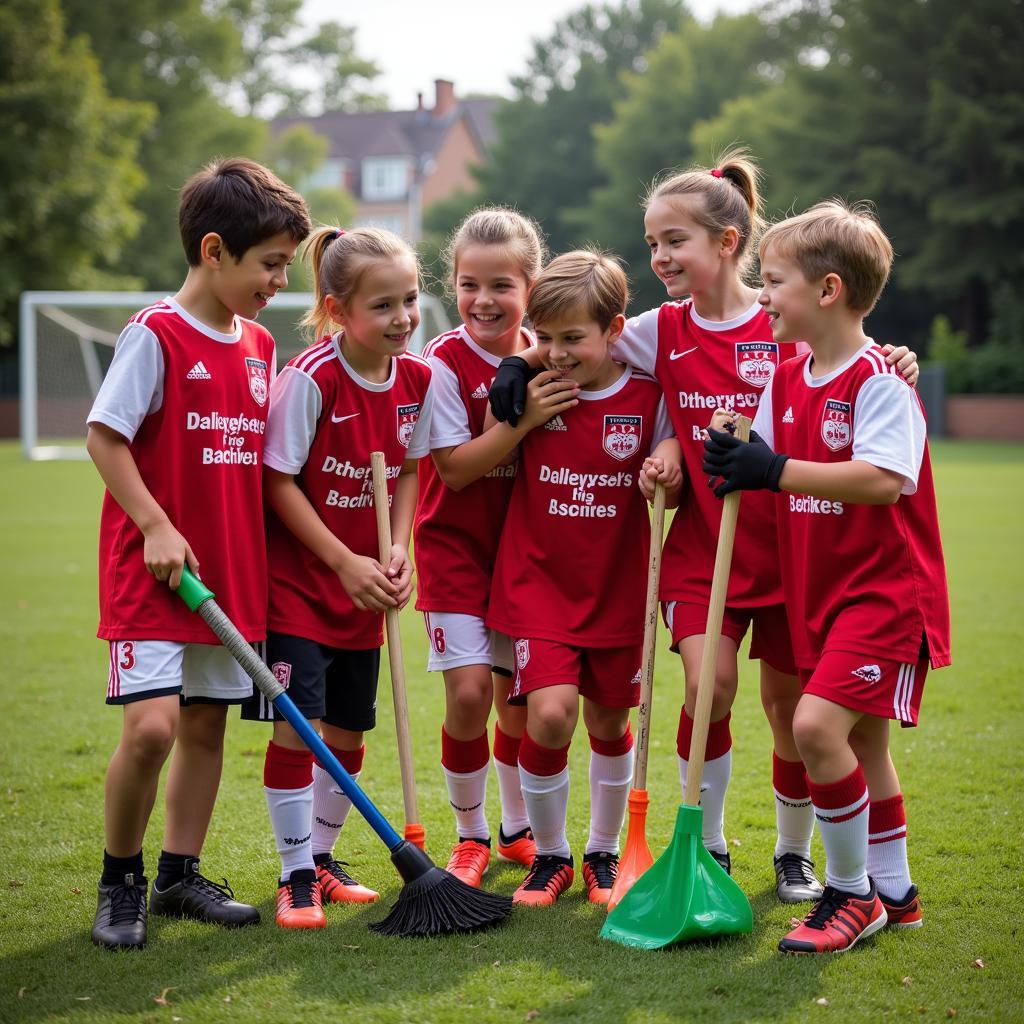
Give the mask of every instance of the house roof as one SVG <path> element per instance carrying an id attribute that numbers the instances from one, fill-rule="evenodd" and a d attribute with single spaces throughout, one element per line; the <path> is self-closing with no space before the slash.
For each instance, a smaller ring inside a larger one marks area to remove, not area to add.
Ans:
<path id="1" fill-rule="evenodd" d="M 354 113 L 338 112 L 312 117 L 283 117 L 272 122 L 272 131 L 277 134 L 294 124 L 306 124 L 330 141 L 330 157 L 357 161 L 374 156 L 407 156 L 421 160 L 436 156 L 447 133 L 459 119 L 464 119 L 483 151 L 489 146 L 495 137 L 492 113 L 498 101 L 491 99 L 474 99 L 459 102 L 452 111 L 440 117 L 427 110 L 358 112 Z"/>

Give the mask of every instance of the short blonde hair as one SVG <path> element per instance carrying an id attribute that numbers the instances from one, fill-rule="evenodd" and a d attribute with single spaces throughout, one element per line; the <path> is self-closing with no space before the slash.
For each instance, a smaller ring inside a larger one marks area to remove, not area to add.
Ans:
<path id="1" fill-rule="evenodd" d="M 542 272 L 531 292 L 527 306 L 527 315 L 534 327 L 578 309 L 599 324 L 604 331 L 615 316 L 625 313 L 629 297 L 628 280 L 622 268 L 615 258 L 597 250 L 576 250 L 559 256 L 552 260 Z"/>
<path id="2" fill-rule="evenodd" d="M 360 227 L 345 231 L 335 227 L 323 226 L 314 231 L 307 243 L 304 256 L 311 266 L 314 289 L 314 304 L 300 322 L 315 341 L 330 331 L 332 319 L 326 308 L 326 295 L 332 295 L 345 306 L 356 291 L 363 273 L 370 264 L 377 261 L 390 262 L 407 259 L 420 271 L 416 254 L 406 242 L 390 231 L 374 227 Z"/>
<path id="3" fill-rule="evenodd" d="M 762 258 L 769 247 L 795 262 L 809 282 L 820 280 L 831 272 L 842 278 L 850 310 L 866 315 L 875 305 L 889 276 L 893 260 L 893 249 L 870 203 L 859 202 L 851 206 L 837 198 L 817 204 L 802 214 L 784 220 L 772 226 L 761 239 L 759 253 Z"/>
<path id="4" fill-rule="evenodd" d="M 533 219 L 507 207 L 495 206 L 475 209 L 452 233 L 442 253 L 442 257 L 449 270 L 448 284 L 454 290 L 460 256 L 470 245 L 497 246 L 506 249 L 528 284 L 532 284 L 541 272 L 546 256 L 545 248 L 540 228 Z"/>
<path id="5" fill-rule="evenodd" d="M 645 212 L 655 200 L 663 199 L 675 205 L 686 202 L 686 211 L 715 238 L 720 237 L 729 226 L 735 227 L 739 236 L 736 252 L 737 267 L 741 274 L 750 270 L 752 248 L 763 225 L 761 197 L 759 191 L 760 172 L 746 148 L 738 147 L 720 154 L 714 168 L 695 167 L 670 173 L 651 183 L 643 200 Z"/>

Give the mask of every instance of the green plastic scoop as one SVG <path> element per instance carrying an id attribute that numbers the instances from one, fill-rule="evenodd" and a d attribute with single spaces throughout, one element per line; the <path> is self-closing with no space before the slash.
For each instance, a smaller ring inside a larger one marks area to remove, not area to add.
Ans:
<path id="1" fill-rule="evenodd" d="M 698 806 L 720 637 L 739 506 L 740 492 L 733 492 L 725 498 L 714 568 L 683 805 L 679 806 L 673 837 L 661 857 L 641 875 L 607 917 L 599 935 L 603 938 L 643 949 L 656 949 L 687 941 L 702 941 L 729 935 L 751 933 L 754 919 L 749 901 L 735 881 L 720 867 L 702 843 L 702 809 Z M 747 441 L 751 420 L 740 415 L 736 425 L 738 438 Z"/>

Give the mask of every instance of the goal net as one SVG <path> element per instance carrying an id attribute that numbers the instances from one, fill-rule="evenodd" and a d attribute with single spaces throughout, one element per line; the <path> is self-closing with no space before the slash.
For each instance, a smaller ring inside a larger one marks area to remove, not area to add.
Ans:
<path id="1" fill-rule="evenodd" d="M 20 394 L 21 440 L 24 455 L 31 459 L 85 459 L 86 417 L 113 356 L 114 346 L 123 327 L 135 312 L 166 297 L 164 292 L 23 292 L 20 310 Z M 310 293 L 279 294 L 261 313 L 258 322 L 270 331 L 277 342 L 279 367 L 305 346 L 305 336 L 296 325 L 313 301 Z M 419 352 L 427 340 L 451 327 L 444 306 L 434 295 L 420 295 L 421 323 L 411 342 L 410 351 Z"/>

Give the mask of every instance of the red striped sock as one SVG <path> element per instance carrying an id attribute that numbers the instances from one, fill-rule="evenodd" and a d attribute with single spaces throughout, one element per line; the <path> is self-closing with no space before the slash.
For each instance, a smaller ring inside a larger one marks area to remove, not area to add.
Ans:
<path id="1" fill-rule="evenodd" d="M 871 801 L 869 810 L 867 868 L 868 873 L 875 882 L 881 894 L 893 901 L 901 900 L 910 888 L 911 882 L 907 854 L 907 829 L 903 795 L 899 793 L 882 801 Z"/>

